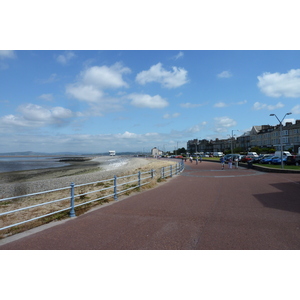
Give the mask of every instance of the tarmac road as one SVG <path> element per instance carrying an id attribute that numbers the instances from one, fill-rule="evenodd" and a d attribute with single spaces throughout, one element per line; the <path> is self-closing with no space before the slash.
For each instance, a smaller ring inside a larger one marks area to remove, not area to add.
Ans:
<path id="1" fill-rule="evenodd" d="M 0 250 L 20 249 L 53 250 L 80 250 L 89 249 L 93 250 L 133 249 L 138 250 L 147 249 L 151 250 L 158 249 L 208 250 L 277 249 L 300 249 L 300 174 L 265 173 L 246 168 L 230 169 L 226 165 L 225 169 L 221 171 L 221 164 L 204 161 L 198 164 L 186 162 L 184 172 L 156 188 L 130 196 L 123 200 L 87 213 L 54 226 L 29 235 L 23 234 L 0 240 Z"/>

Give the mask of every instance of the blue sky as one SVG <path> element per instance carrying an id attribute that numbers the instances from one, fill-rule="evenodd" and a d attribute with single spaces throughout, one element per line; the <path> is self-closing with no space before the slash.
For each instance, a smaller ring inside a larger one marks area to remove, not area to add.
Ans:
<path id="1" fill-rule="evenodd" d="M 275 113 L 280 119 L 288 112 L 292 113 L 285 121 L 294 121 L 300 118 L 300 51 L 282 51 L 162 50 L 94 50 L 90 51 L 80 50 L 56 51 L 36 50 L 16 51 L 2 50 L 0 54 L 0 101 L 1 107 L 0 118 L 1 152 L 18 151 L 40 151 L 51 152 L 68 151 L 83 152 L 134 151 L 147 152 L 153 147 L 174 151 L 174 147 L 186 147 L 186 143 L 190 138 L 206 139 L 225 138 L 234 131 L 237 136 L 250 129 L 253 125 L 276 124 L 277 119 L 268 115 Z"/>

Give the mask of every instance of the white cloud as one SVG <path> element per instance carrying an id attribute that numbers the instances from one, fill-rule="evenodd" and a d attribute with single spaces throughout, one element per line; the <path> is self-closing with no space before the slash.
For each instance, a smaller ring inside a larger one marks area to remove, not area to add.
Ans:
<path id="1" fill-rule="evenodd" d="M 12 114 L 4 116 L 0 118 L 0 128 L 8 127 L 13 130 L 17 127 L 43 127 L 49 125 L 61 125 L 65 123 L 67 119 L 73 117 L 73 113 L 71 110 L 61 107 L 44 108 L 38 105 L 32 104 L 25 104 L 18 107 L 18 111 L 20 112 L 20 115 L 12 115 Z"/>
<path id="2" fill-rule="evenodd" d="M 218 74 L 217 75 L 218 78 L 228 78 L 232 77 L 232 75 L 230 71 L 224 71 Z"/>
<path id="3" fill-rule="evenodd" d="M 14 51 L 12 50 L 0 50 L 0 59 L 11 59 L 16 58 L 16 55 Z"/>
<path id="4" fill-rule="evenodd" d="M 122 134 L 118 134 L 118 138 L 133 139 L 138 137 L 138 135 L 134 133 L 131 133 L 127 131 Z"/>
<path id="5" fill-rule="evenodd" d="M 84 71 L 80 74 L 81 80 L 84 85 L 90 85 L 102 89 L 113 89 L 117 88 L 128 87 L 128 84 L 122 79 L 122 74 L 130 73 L 131 71 L 128 67 L 123 67 L 121 63 L 117 63 L 110 67 L 104 66 L 98 67 L 100 66 L 95 66 L 91 67 Z"/>
<path id="6" fill-rule="evenodd" d="M 150 70 L 140 72 L 136 77 L 136 81 L 140 84 L 144 85 L 147 83 L 152 82 L 156 82 L 160 83 L 163 87 L 170 88 L 176 88 L 181 86 L 187 83 L 188 82 L 187 75 L 187 71 L 183 68 L 172 67 L 172 73 L 171 71 L 167 71 L 163 68 L 161 63 L 151 66 Z"/>
<path id="7" fill-rule="evenodd" d="M 300 105 L 298 105 L 294 106 L 291 110 L 291 113 L 294 114 L 300 114 Z"/>
<path id="8" fill-rule="evenodd" d="M 53 101 L 53 95 L 51 94 L 43 94 L 38 97 L 38 98 L 42 100 L 49 101 L 49 102 Z"/>
<path id="9" fill-rule="evenodd" d="M 70 84 L 66 86 L 66 93 L 71 96 L 81 101 L 84 101 L 90 103 L 100 103 L 104 95 L 102 91 L 91 85 L 87 85 L 75 83 L 76 84 Z"/>
<path id="10" fill-rule="evenodd" d="M 158 95 L 152 96 L 145 94 L 131 94 L 127 96 L 129 97 L 128 98 L 132 100 L 131 103 L 131 105 L 138 107 L 145 108 L 163 108 L 169 105 L 167 101 L 165 99 Z"/>
<path id="11" fill-rule="evenodd" d="M 73 52 L 69 51 L 66 51 L 64 54 L 58 55 L 56 59 L 60 64 L 65 65 L 72 59 L 76 57 L 76 56 Z"/>
<path id="12" fill-rule="evenodd" d="M 191 103 L 187 102 L 189 103 L 181 103 L 180 106 L 184 108 L 193 108 L 202 106 L 205 104 L 200 104 L 194 103 L 196 104 Z"/>
<path id="13" fill-rule="evenodd" d="M 261 75 L 257 77 L 259 81 L 257 85 L 264 94 L 271 97 L 289 97 L 293 98 L 300 97 L 300 69 L 293 69 L 285 73 L 281 74 L 277 72 L 273 73 L 266 72 Z"/>
<path id="14" fill-rule="evenodd" d="M 225 103 L 223 102 L 217 102 L 219 103 L 215 103 L 214 106 L 214 107 L 221 108 L 229 106 Z"/>
<path id="15" fill-rule="evenodd" d="M 264 109 L 268 110 L 272 110 L 284 107 L 284 104 L 280 103 L 282 102 L 279 102 L 275 105 L 268 105 L 263 103 L 257 102 L 255 102 L 253 106 L 253 109 L 256 110 L 260 110 Z"/>
<path id="16" fill-rule="evenodd" d="M 235 104 L 239 105 L 242 105 L 247 103 L 247 100 L 242 100 L 244 101 L 240 101 Z"/>
<path id="17" fill-rule="evenodd" d="M 6 63 L 7 59 L 12 59 L 16 58 L 16 55 L 14 51 L 10 50 L 0 50 L 0 69 L 3 70 L 8 69 L 10 64 Z"/>
<path id="18" fill-rule="evenodd" d="M 128 84 L 123 80 L 122 75 L 131 72 L 129 68 L 123 67 L 121 63 L 116 63 L 110 67 L 106 66 L 93 66 L 88 68 L 80 73 L 78 77 L 78 81 L 74 83 L 66 85 L 66 94 L 78 100 L 88 103 L 92 109 L 84 114 L 102 115 L 103 111 L 113 111 L 121 109 L 121 104 L 122 100 L 109 97 L 104 91 L 106 89 L 115 89 L 124 87 L 128 87 Z"/>
<path id="19" fill-rule="evenodd" d="M 184 54 L 181 50 L 176 56 L 174 56 L 175 61 L 176 60 L 184 56 Z"/>
<path id="20" fill-rule="evenodd" d="M 215 132 L 217 132 L 219 133 L 228 131 L 228 128 L 235 126 L 236 126 L 237 122 L 234 120 L 226 116 L 222 117 L 218 117 L 214 118 L 215 122 Z"/>
<path id="21" fill-rule="evenodd" d="M 166 114 L 162 117 L 165 119 L 169 119 L 176 118 L 180 116 L 180 113 L 175 113 L 171 114 Z"/>
<path id="22" fill-rule="evenodd" d="M 43 84 L 52 83 L 58 81 L 57 74 L 53 73 L 54 74 L 51 74 L 49 78 L 45 79 L 38 79 L 37 82 Z"/>

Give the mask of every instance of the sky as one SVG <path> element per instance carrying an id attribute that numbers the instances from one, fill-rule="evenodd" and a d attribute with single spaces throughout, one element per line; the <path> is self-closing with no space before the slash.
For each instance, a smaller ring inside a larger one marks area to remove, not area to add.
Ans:
<path id="1" fill-rule="evenodd" d="M 291 2 L 288 8 L 275 4 L 271 8 L 267 2 L 253 1 L 251 6 L 233 0 L 202 3 L 190 0 L 188 6 L 183 6 L 175 1 L 151 1 L 151 5 L 142 5 L 137 1 L 112 1 L 98 5 L 95 1 L 87 0 L 85 6 L 72 2 L 72 11 L 68 1 L 29 1 L 4 2 L 0 23 L 1 33 L 0 56 L 0 153 L 16 151 L 106 153 L 111 150 L 149 153 L 153 146 L 168 152 L 186 146 L 188 140 L 226 138 L 232 135 L 238 136 L 251 129 L 253 125 L 277 124 L 278 120 L 269 114 L 274 113 L 281 120 L 287 112 L 291 112 L 284 121 L 294 121 L 300 118 L 300 54 L 297 38 L 298 19 L 297 10 L 292 8 L 297 2 Z"/>
<path id="2" fill-rule="evenodd" d="M 292 112 L 284 121 L 294 121 L 300 118 L 300 51 L 188 50 L 23 50 L 1 50 L 0 55 L 0 101 L 1 107 L 0 118 L 1 152 L 22 151 L 57 152 L 66 151 L 92 153 L 115 151 L 149 152 L 151 148 L 156 147 L 168 151 L 186 146 L 187 141 L 194 138 L 203 139 L 227 138 L 233 134 L 238 136 L 251 129 L 252 125 L 277 124 L 279 120 L 268 115 L 275 113 L 281 121 L 285 113 Z"/>

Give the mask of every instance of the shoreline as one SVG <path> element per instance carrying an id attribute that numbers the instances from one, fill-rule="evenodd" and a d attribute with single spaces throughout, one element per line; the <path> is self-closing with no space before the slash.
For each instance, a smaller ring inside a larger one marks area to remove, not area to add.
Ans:
<path id="1" fill-rule="evenodd" d="M 146 166 L 152 163 L 152 159 L 132 157 L 118 157 L 108 161 L 108 157 L 97 157 L 87 161 L 73 162 L 67 166 L 44 169 L 38 169 L 26 171 L 19 171 L 0 173 L 0 199 L 50 190 L 57 189 L 70 186 L 72 182 L 78 185 L 86 183 L 99 181 L 110 178 L 113 178 L 114 175 L 121 176 L 127 173 Z"/>

